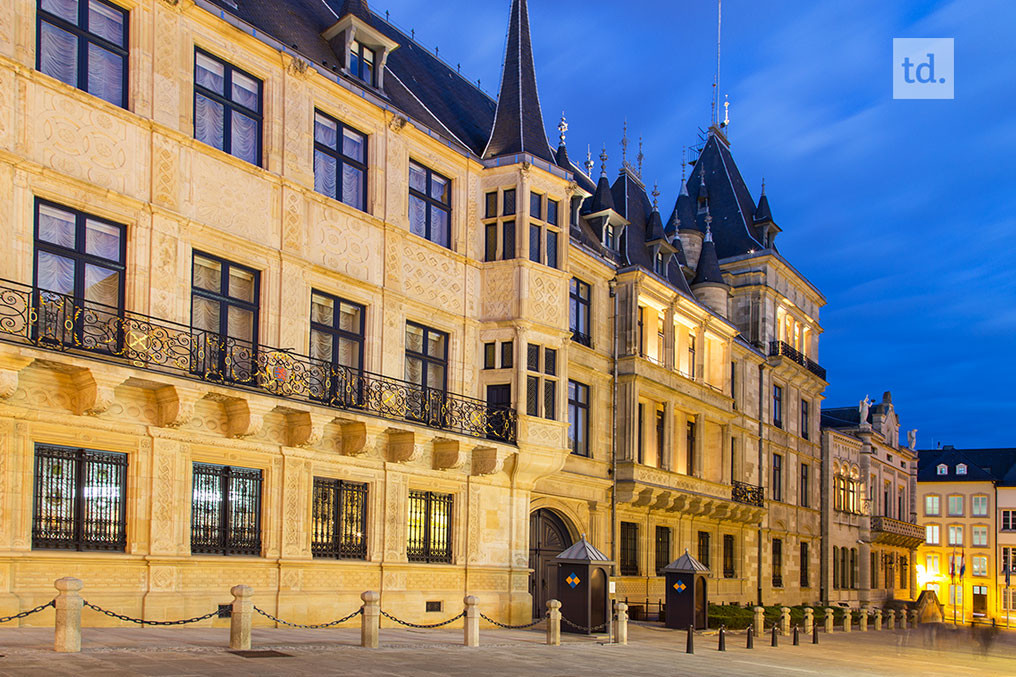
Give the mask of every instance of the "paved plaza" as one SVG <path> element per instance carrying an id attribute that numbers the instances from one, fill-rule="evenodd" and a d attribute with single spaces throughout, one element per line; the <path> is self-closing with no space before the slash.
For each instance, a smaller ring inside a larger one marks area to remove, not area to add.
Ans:
<path id="1" fill-rule="evenodd" d="M 685 654 L 685 633 L 658 628 L 631 626 L 629 646 L 605 645 L 602 640 L 564 635 L 562 647 L 545 646 L 541 631 L 484 631 L 480 649 L 461 647 L 461 631 L 390 629 L 382 630 L 382 648 L 373 651 L 358 647 L 359 630 L 254 630 L 254 649 L 278 651 L 286 656 L 247 658 L 227 652 L 228 629 L 84 629 L 81 654 L 52 653 L 52 629 L 0 629 L 0 675 L 35 676 L 136 675 L 181 676 L 249 674 L 254 675 L 495 675 L 563 677 L 586 677 L 628 675 L 950 675 L 1016 675 L 1016 633 L 999 633 L 987 652 L 965 631 L 944 630 L 933 648 L 920 631 L 821 634 L 818 647 L 803 636 L 801 646 L 792 646 L 789 638 L 782 638 L 778 648 L 771 648 L 768 637 L 749 652 L 744 646 L 744 634 L 729 634 L 726 653 L 717 652 L 715 634 L 697 635 L 695 655 Z"/>

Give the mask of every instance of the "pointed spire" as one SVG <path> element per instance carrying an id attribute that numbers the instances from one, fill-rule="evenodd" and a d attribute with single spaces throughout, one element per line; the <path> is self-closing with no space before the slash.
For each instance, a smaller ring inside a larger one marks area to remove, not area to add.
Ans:
<path id="1" fill-rule="evenodd" d="M 628 164 L 627 159 L 627 154 L 629 142 L 628 135 L 628 126 L 626 118 L 623 127 L 623 136 L 621 141 L 622 153 L 622 169 Z"/>
<path id="2" fill-rule="evenodd" d="M 588 213 L 598 213 L 607 210 L 614 210 L 615 206 L 607 173 L 606 165 L 608 158 L 605 143 L 600 156 L 601 162 L 601 174 L 595 191 L 590 201 L 589 206 Z"/>
<path id="3" fill-rule="evenodd" d="M 654 182 L 654 188 L 652 193 L 653 199 L 653 210 L 658 212 L 658 199 L 661 194 L 659 190 L 658 182 Z"/>
<path id="4" fill-rule="evenodd" d="M 566 119 L 564 111 L 562 111 L 561 119 L 557 128 L 559 132 L 559 145 L 556 154 L 557 165 L 569 171 L 572 171 L 570 160 L 568 157 L 566 145 L 566 135 L 569 128 Z"/>
<path id="5" fill-rule="evenodd" d="M 559 139 L 559 146 L 566 146 L 566 135 L 569 128 L 566 119 L 565 113 L 566 112 L 562 111 L 561 119 L 557 128 L 560 134 Z"/>
<path id="6" fill-rule="evenodd" d="M 647 244 L 652 244 L 667 245 L 665 251 L 670 252 L 671 250 L 670 243 L 667 237 L 658 208 L 658 199 L 660 195 L 657 183 L 652 191 L 653 201 L 653 208 L 646 225 L 646 240 Z"/>
<path id="7" fill-rule="evenodd" d="M 586 171 L 586 175 L 590 178 L 592 178 L 592 172 L 595 165 L 591 155 L 591 146 L 587 144 L 587 157 L 584 166 Z"/>
<path id="8" fill-rule="evenodd" d="M 726 285 L 719 264 L 715 244 L 712 237 L 711 228 L 712 217 L 707 213 L 706 221 L 707 221 L 706 235 L 698 262 L 695 276 L 691 283 L 693 289 L 702 284 L 721 285 Z"/>
<path id="9" fill-rule="evenodd" d="M 606 171 L 607 162 L 609 158 L 607 154 L 606 147 L 605 143 L 601 152 L 600 158 L 601 162 L 601 176 L 606 178 L 607 174 L 607 169 Z"/>
<path id="10" fill-rule="evenodd" d="M 763 190 L 753 217 L 755 223 L 771 222 L 773 220 L 767 196 L 766 196 L 763 183 Z"/>
<path id="11" fill-rule="evenodd" d="M 370 9 L 369 11 L 367 0 L 345 0 L 338 14 L 340 19 L 350 14 L 366 21 L 370 21 Z"/>
<path id="12" fill-rule="evenodd" d="M 643 139 L 640 135 L 639 140 L 639 152 L 637 158 L 637 174 L 640 179 L 642 178 L 642 172 L 643 164 L 645 157 L 643 151 Z"/>
<path id="13" fill-rule="evenodd" d="M 527 0 L 512 0 L 501 84 L 493 128 L 483 157 L 489 158 L 518 153 L 527 153 L 552 162 L 557 161 L 546 136 L 542 113 L 539 102 L 531 40 Z"/>

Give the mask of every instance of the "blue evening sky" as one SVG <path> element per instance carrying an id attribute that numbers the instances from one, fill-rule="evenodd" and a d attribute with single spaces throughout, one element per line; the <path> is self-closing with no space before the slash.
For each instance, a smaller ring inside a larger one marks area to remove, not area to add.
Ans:
<path id="1" fill-rule="evenodd" d="M 776 242 L 783 255 L 822 291 L 829 302 L 821 315 L 820 361 L 830 372 L 825 407 L 854 405 L 867 394 L 877 401 L 891 389 L 904 429 L 919 428 L 918 446 L 1016 446 L 1016 432 L 1009 426 L 1015 412 L 1016 278 L 1011 249 L 1016 232 L 1013 183 L 1016 178 L 1016 39 L 1016 3 L 1003 0 L 904 1 L 724 0 L 722 90 L 730 99 L 732 152 L 756 199 L 764 175 L 774 217 L 784 230 Z M 708 0 L 628 0 L 622 3 L 581 0 L 529 0 L 540 100 L 553 147 L 562 110 L 568 115 L 570 156 L 580 162 L 590 144 L 595 157 L 606 142 L 613 177 L 619 162 L 622 121 L 627 118 L 632 139 L 645 138 L 645 182 L 660 181 L 661 204 L 668 213 L 679 190 L 682 146 L 696 144 L 699 129 L 708 126 L 715 61 L 716 3 Z M 372 0 L 374 11 L 390 10 L 392 20 L 448 61 L 496 97 L 510 0 Z M 955 101 L 893 101 L 891 79 L 893 37 L 953 37 L 956 50 Z"/>

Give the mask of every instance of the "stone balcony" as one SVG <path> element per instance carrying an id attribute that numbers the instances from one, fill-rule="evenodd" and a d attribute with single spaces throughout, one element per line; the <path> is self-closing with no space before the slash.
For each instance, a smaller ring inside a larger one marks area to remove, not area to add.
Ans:
<path id="1" fill-rule="evenodd" d="M 925 533 L 923 527 L 917 524 L 903 521 L 884 516 L 872 516 L 871 523 L 872 542 L 889 545 L 904 547 L 911 549 L 916 548 L 925 541 Z"/>
<path id="2" fill-rule="evenodd" d="M 617 496 L 619 502 L 689 516 L 697 516 L 732 522 L 751 524 L 758 523 L 765 511 L 764 505 L 736 500 L 733 486 L 622 460 L 617 467 Z"/>

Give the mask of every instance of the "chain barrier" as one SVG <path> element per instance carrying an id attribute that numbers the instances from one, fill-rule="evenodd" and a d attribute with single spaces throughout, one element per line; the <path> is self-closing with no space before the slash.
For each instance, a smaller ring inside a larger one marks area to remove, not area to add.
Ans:
<path id="1" fill-rule="evenodd" d="M 606 629 L 609 622 L 608 620 L 596 626 L 580 626 L 570 621 L 562 615 L 562 620 L 569 626 L 581 632 L 597 632 Z"/>
<path id="2" fill-rule="evenodd" d="M 431 624 L 416 624 L 407 622 L 397 618 L 381 609 L 380 611 L 381 615 L 401 625 L 412 628 L 423 629 L 433 629 L 448 625 L 453 622 L 465 616 L 465 612 L 463 611 L 454 617 L 442 622 Z"/>
<path id="3" fill-rule="evenodd" d="M 516 630 L 529 629 L 545 621 L 549 617 L 549 613 L 544 616 L 544 617 L 537 619 L 530 623 L 521 625 L 510 625 L 501 623 L 490 618 L 481 612 L 480 617 L 490 623 L 502 629 Z"/>
<path id="4" fill-rule="evenodd" d="M 15 620 L 21 619 L 42 611 L 47 608 L 53 606 L 55 607 L 55 600 L 52 600 L 31 610 L 24 611 L 14 615 L 5 617 L 0 617 L 0 624 L 6 623 Z"/>
<path id="5" fill-rule="evenodd" d="M 103 614 L 109 617 L 128 622 L 142 625 L 163 626 L 167 626 L 184 625 L 198 622 L 209 619 L 218 615 L 218 609 L 207 614 L 197 617 L 183 620 L 165 621 L 148 621 L 141 619 L 134 618 L 107 610 L 83 600 L 83 606 Z"/>
<path id="6" fill-rule="evenodd" d="M 254 611 L 274 622 L 282 624 L 290 627 L 302 629 L 322 629 L 336 626 L 346 622 L 359 615 L 364 611 L 362 607 L 342 618 L 327 623 L 319 624 L 298 624 L 289 622 L 276 617 L 264 611 L 258 607 L 254 606 Z"/>

